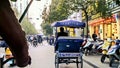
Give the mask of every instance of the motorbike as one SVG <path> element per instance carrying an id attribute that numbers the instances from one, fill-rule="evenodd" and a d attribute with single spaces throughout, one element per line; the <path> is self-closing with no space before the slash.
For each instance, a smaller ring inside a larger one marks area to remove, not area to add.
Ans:
<path id="1" fill-rule="evenodd" d="M 37 40 L 33 40 L 33 46 L 36 47 L 37 47 L 38 41 Z"/>
<path id="2" fill-rule="evenodd" d="M 87 56 L 89 54 L 97 54 L 101 52 L 101 49 L 100 48 L 98 49 L 99 46 L 103 44 L 103 41 L 92 41 L 88 39 L 87 42 L 83 48 L 84 50 L 85 56 Z"/>
<path id="3" fill-rule="evenodd" d="M 89 54 L 91 50 L 93 45 L 89 39 L 88 40 L 87 38 L 86 43 L 83 47 L 84 53 L 86 57 L 88 54 L 88 52 Z"/>
<path id="4" fill-rule="evenodd" d="M 109 47 L 110 49 L 111 43 L 112 42 L 110 42 L 106 40 L 105 40 L 103 45 L 99 47 L 103 48 L 102 49 L 102 51 L 101 62 L 104 63 L 105 59 L 110 57 L 107 55 L 107 54 Z"/>
<path id="5" fill-rule="evenodd" d="M 112 65 L 115 61 L 116 60 L 120 62 L 120 40 L 117 40 L 115 45 L 111 46 L 110 50 L 109 48 L 107 55 L 108 53 L 110 61 L 109 66 L 112 67 Z"/>

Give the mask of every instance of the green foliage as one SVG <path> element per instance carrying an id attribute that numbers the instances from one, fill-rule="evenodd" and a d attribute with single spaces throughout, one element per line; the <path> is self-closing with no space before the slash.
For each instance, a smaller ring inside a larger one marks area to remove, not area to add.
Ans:
<path id="1" fill-rule="evenodd" d="M 48 16 L 45 20 L 45 22 L 53 23 L 53 22 L 62 20 L 67 19 L 70 14 L 71 14 L 69 9 L 70 7 L 70 5 L 66 2 L 70 2 L 66 0 L 53 0 L 51 5 L 50 8 L 50 12 Z M 43 16 L 45 14 L 44 12 Z"/>
<path id="2" fill-rule="evenodd" d="M 53 34 L 53 30 L 50 24 L 51 23 L 42 23 L 42 26 L 41 24 L 43 31 L 43 33 L 48 36 L 48 35 L 52 35 Z"/>
<path id="3" fill-rule="evenodd" d="M 88 21 L 97 17 L 97 18 L 100 17 L 105 17 L 103 18 L 111 16 L 111 11 L 109 7 L 108 8 L 109 4 L 105 1 L 107 0 L 52 0 L 52 5 L 51 3 L 49 15 L 46 15 L 48 16 L 44 18 L 45 22 L 46 23 L 50 22 L 48 23 L 53 23 L 53 22 L 62 20 L 67 19 L 69 15 L 75 11 L 83 10 L 81 11 L 83 11 L 83 15 L 82 15 L 84 19 L 84 21 L 85 19 L 87 23 Z M 88 30 L 88 26 L 87 24 L 87 28 Z M 44 12 L 43 16 L 45 14 Z"/>
<path id="4" fill-rule="evenodd" d="M 37 30 L 35 28 L 27 19 L 28 18 L 24 18 L 22 23 L 21 24 L 21 25 L 24 30 L 26 34 L 37 34 Z"/>
<path id="5" fill-rule="evenodd" d="M 26 34 L 37 34 L 37 31 L 33 25 L 33 23 L 32 25 L 26 17 L 24 17 L 23 20 L 20 25 L 21 25 L 21 26 L 24 30 Z M 16 8 L 12 8 L 17 18 L 21 17 L 20 16 L 20 15 L 17 9 Z M 14 1 L 15 1 L 16 0 L 14 0 Z"/>
<path id="6" fill-rule="evenodd" d="M 100 16 L 104 18 L 109 17 L 113 14 L 112 13 L 110 9 L 109 4 L 104 0 L 100 0 L 102 1 L 96 1 L 98 2 L 96 10 L 99 14 L 100 12 Z"/>
<path id="7" fill-rule="evenodd" d="M 117 6 L 118 4 L 120 7 L 120 0 L 114 0 Z"/>

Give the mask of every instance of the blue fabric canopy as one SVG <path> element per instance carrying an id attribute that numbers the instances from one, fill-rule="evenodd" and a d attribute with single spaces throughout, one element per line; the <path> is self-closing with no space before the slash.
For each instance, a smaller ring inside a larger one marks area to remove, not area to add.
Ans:
<path id="1" fill-rule="evenodd" d="M 62 21 L 58 21 L 51 24 L 53 27 L 60 27 L 64 26 L 76 28 L 81 28 L 85 27 L 85 23 L 83 22 L 78 21 L 74 20 L 64 20 Z"/>

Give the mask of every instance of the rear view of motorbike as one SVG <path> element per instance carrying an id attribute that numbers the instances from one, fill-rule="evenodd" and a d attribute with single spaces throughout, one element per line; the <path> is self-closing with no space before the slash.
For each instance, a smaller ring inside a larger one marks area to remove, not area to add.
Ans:
<path id="1" fill-rule="evenodd" d="M 34 40 L 33 42 L 33 46 L 36 47 L 37 47 L 37 40 Z"/>
<path id="2" fill-rule="evenodd" d="M 99 41 L 90 41 L 89 39 L 84 47 L 83 46 L 84 50 L 85 56 L 89 55 L 93 54 L 91 55 L 95 54 L 99 54 L 101 52 L 101 48 L 97 48 L 103 44 L 103 42 Z"/>
<path id="3" fill-rule="evenodd" d="M 110 61 L 109 66 L 112 67 L 115 62 L 115 61 L 119 61 L 120 64 L 120 40 L 118 40 L 114 43 L 116 44 L 112 46 L 111 47 L 108 51 L 109 59 Z"/>
<path id="4" fill-rule="evenodd" d="M 102 50 L 101 62 L 104 63 L 105 59 L 108 58 L 110 57 L 107 55 L 107 54 L 109 47 L 110 49 L 111 42 L 109 42 L 106 40 L 105 40 L 103 45 L 101 46 Z"/>

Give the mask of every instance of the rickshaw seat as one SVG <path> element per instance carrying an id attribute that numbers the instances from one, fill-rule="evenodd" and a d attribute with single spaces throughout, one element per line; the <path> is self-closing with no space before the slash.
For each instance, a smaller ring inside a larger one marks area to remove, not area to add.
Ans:
<path id="1" fill-rule="evenodd" d="M 82 37 L 59 37 L 56 43 L 55 50 L 55 51 L 64 52 L 79 52 L 80 50 L 80 48 L 84 40 L 82 39 L 80 38 Z"/>

